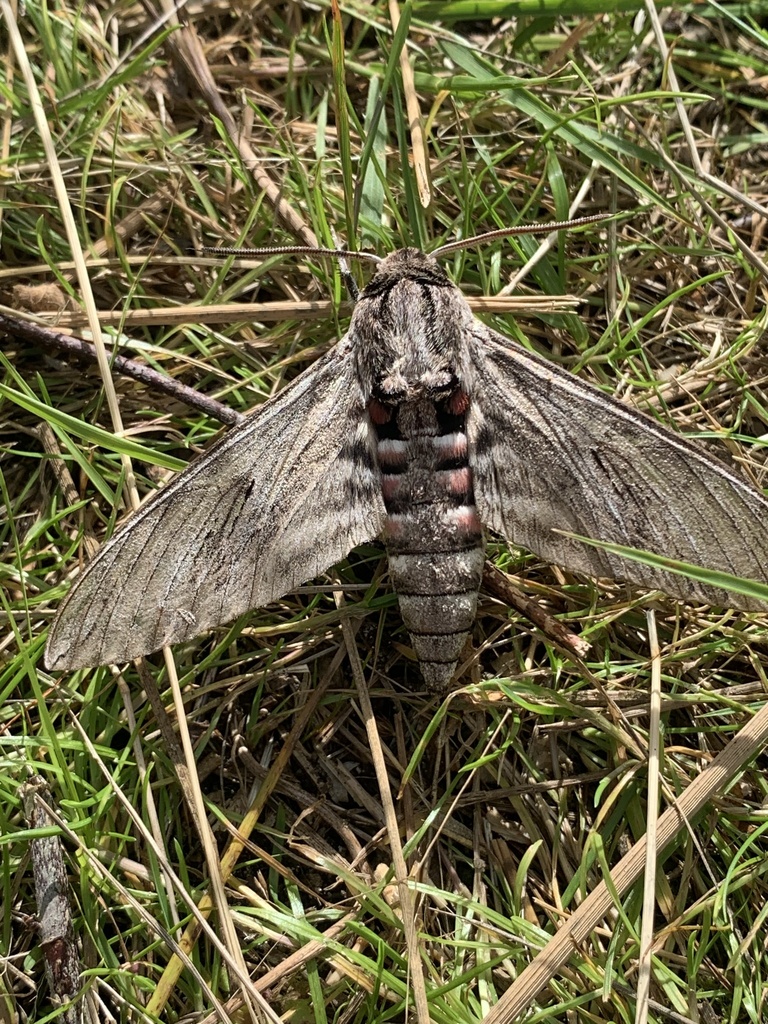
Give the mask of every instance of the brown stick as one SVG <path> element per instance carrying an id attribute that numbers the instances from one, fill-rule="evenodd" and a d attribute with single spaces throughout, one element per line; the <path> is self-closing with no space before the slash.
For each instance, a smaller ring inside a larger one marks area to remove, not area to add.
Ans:
<path id="1" fill-rule="evenodd" d="M 244 419 L 240 413 L 180 382 L 126 357 L 115 354 L 113 350 L 107 348 L 107 354 L 114 371 L 144 383 L 149 387 L 169 394 L 190 406 L 199 409 L 211 417 L 227 425 L 236 425 Z M 94 363 L 98 360 L 95 347 L 82 339 L 9 315 L 0 313 L 0 332 L 12 337 L 40 344 L 47 348 L 61 349 L 78 358 Z"/>
<path id="2" fill-rule="evenodd" d="M 498 568 L 486 560 L 483 576 L 483 582 L 487 590 L 525 616 L 544 633 L 547 638 L 566 649 L 578 658 L 583 658 L 589 650 L 590 644 L 569 630 L 534 601 L 522 594 Z"/>
<path id="3" fill-rule="evenodd" d="M 59 1019 L 66 1024 L 79 1024 L 82 1020 L 82 1005 L 77 999 L 80 993 L 80 969 L 74 937 L 69 900 L 69 884 L 63 858 L 61 839 L 56 835 L 31 839 L 30 845 L 39 927 L 39 938 L 51 993 L 55 1003 L 66 1005 Z M 54 823 L 47 811 L 44 800 L 51 797 L 46 782 L 41 776 L 35 776 L 21 788 L 25 814 L 29 827 L 34 830 L 50 828 Z"/>

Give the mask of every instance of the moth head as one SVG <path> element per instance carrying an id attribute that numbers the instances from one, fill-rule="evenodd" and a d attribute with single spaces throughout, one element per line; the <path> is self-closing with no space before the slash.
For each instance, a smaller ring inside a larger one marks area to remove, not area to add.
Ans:
<path id="1" fill-rule="evenodd" d="M 444 272 L 433 256 L 429 255 L 414 247 L 406 247 L 395 251 L 385 257 L 376 269 L 376 274 L 396 274 L 400 276 L 406 276 L 413 272 L 417 273 L 421 272 L 438 273 L 445 277 Z"/>
<path id="2" fill-rule="evenodd" d="M 397 250 L 385 257 L 377 267 L 374 276 L 362 293 L 363 297 L 370 297 L 402 281 L 408 280 L 434 286 L 451 286 L 450 280 L 438 262 L 431 256 L 416 248 L 409 247 Z"/>

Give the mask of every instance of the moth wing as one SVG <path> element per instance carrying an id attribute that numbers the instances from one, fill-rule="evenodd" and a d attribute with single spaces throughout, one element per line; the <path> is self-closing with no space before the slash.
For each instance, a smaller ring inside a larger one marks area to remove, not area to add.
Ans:
<path id="1" fill-rule="evenodd" d="M 44 657 L 49 668 L 66 669 L 125 661 L 190 638 L 284 595 L 342 559 L 353 547 L 376 537 L 381 530 L 385 513 L 363 396 L 348 343 L 343 342 L 207 452 L 136 513 L 100 551 L 71 590 L 53 624 Z"/>
<path id="2" fill-rule="evenodd" d="M 768 582 L 768 501 L 701 449 L 647 417 L 475 321 L 470 339 L 468 376 L 473 400 L 468 415 L 468 437 L 476 503 L 481 521 L 494 532 L 556 564 L 597 577 L 622 578 L 645 588 L 659 589 L 676 598 L 744 609 L 766 608 L 766 603 L 630 560 L 554 533 L 559 529 L 594 539 L 638 548 L 711 569 Z"/>

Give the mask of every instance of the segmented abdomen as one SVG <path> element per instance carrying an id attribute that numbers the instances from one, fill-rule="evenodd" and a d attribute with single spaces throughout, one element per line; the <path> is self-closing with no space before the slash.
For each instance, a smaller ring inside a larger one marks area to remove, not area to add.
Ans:
<path id="1" fill-rule="evenodd" d="M 465 427 L 467 397 L 459 390 L 438 403 L 424 398 L 390 407 L 374 400 L 369 408 L 377 435 L 383 497 L 387 513 L 384 536 L 393 584 L 399 599 L 401 612 L 428 687 L 442 691 L 450 681 L 476 615 L 477 599 L 485 554 L 482 528 L 475 509 Z"/>

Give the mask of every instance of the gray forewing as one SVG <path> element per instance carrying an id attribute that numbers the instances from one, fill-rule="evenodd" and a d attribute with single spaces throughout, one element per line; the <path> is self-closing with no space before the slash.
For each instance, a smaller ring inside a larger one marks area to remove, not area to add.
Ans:
<path id="1" fill-rule="evenodd" d="M 184 640 L 276 599 L 327 569 L 356 546 L 379 535 L 385 514 L 363 394 L 356 373 L 349 340 L 345 340 L 214 447 L 134 515 L 98 555 L 76 583 L 54 622 L 45 653 L 49 668 L 67 669 L 124 661 Z"/>

